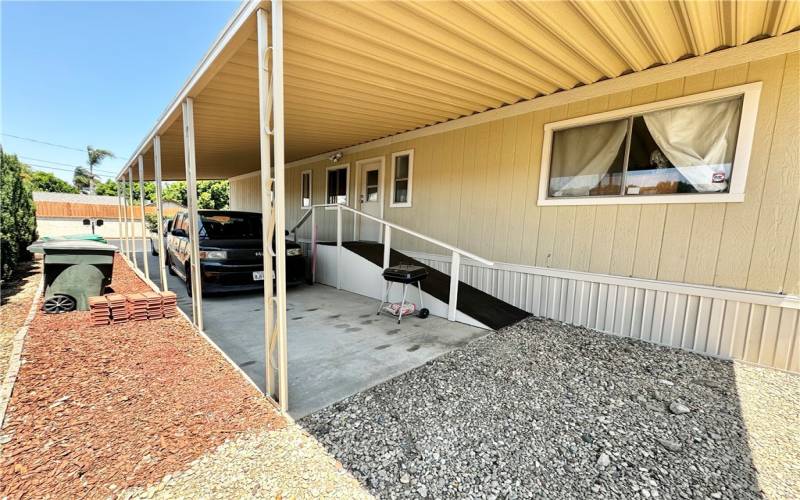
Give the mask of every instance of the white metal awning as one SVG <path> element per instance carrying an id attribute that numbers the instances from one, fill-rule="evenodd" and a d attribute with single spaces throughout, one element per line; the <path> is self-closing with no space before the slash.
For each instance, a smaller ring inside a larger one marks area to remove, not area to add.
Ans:
<path id="1" fill-rule="evenodd" d="M 708 2 L 615 1 L 607 2 L 285 2 L 285 88 L 286 161 L 296 160 L 609 79 L 794 31 L 800 24 L 800 3 L 789 1 L 762 2 L 721 0 Z M 180 103 L 187 97 L 194 97 L 197 178 L 227 178 L 259 169 L 258 63 L 255 12 L 260 7 L 269 10 L 269 2 L 246 2 L 241 5 L 203 60 L 129 161 L 137 179 L 137 156 L 143 155 L 145 178 L 153 178 L 152 138 L 161 135 L 163 179 L 184 179 L 183 138 Z"/>

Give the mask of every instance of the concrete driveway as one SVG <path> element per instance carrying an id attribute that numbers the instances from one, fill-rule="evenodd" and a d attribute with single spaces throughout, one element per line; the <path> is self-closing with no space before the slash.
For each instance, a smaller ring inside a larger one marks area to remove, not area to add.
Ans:
<path id="1" fill-rule="evenodd" d="M 288 290 L 287 314 L 289 350 L 289 410 L 292 417 L 299 418 L 410 370 L 484 335 L 487 331 L 435 317 L 421 319 L 414 317 L 404 319 L 399 326 L 394 318 L 383 315 L 376 316 L 377 303 L 372 299 L 319 284 L 295 287 Z M 257 292 L 203 297 L 204 332 L 263 390 L 265 386 L 263 295 Z M 178 297 L 178 305 L 189 317 L 192 313 L 191 303 L 182 280 L 175 276 L 168 276 L 168 286 Z M 160 283 L 157 257 L 151 255 L 147 250 L 151 281 Z M 142 265 L 141 251 L 137 261 Z"/>

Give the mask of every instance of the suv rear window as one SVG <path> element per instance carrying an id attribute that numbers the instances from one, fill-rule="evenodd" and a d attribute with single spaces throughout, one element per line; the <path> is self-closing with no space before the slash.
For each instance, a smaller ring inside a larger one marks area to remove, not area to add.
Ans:
<path id="1" fill-rule="evenodd" d="M 200 237 L 210 239 L 257 239 L 262 237 L 262 224 L 260 215 L 238 215 L 216 214 L 217 215 L 200 216 L 201 224 Z"/>

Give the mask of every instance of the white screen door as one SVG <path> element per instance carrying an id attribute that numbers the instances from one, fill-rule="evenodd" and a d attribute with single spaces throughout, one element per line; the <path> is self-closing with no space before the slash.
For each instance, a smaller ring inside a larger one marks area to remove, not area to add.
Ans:
<path id="1" fill-rule="evenodd" d="M 361 183 L 360 210 L 376 217 L 381 217 L 382 191 L 380 183 L 380 171 L 381 163 L 379 159 L 375 161 L 367 163 L 361 165 Z M 381 224 L 360 216 L 359 236 L 361 240 L 368 241 L 380 241 Z"/>

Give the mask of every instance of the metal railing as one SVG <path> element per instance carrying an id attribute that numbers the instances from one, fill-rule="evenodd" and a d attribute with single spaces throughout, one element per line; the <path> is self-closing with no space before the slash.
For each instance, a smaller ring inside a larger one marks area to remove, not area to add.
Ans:
<path id="1" fill-rule="evenodd" d="M 458 289 L 461 257 L 463 256 L 488 266 L 494 266 L 494 262 L 486 259 L 437 239 L 342 204 L 314 204 L 308 210 L 288 231 L 293 237 L 294 241 L 297 242 L 297 231 L 310 217 L 311 221 L 312 277 L 315 281 L 316 261 L 317 229 L 315 212 L 317 208 L 336 209 L 337 283 L 337 289 L 341 289 L 342 245 L 342 212 L 346 210 L 354 214 L 353 224 L 358 224 L 358 217 L 363 217 L 383 225 L 383 243 L 384 247 L 383 264 L 384 269 L 390 266 L 391 237 L 393 229 L 399 231 L 443 248 L 451 252 L 450 286 L 448 304 L 448 320 L 455 321 L 457 309 Z"/>

